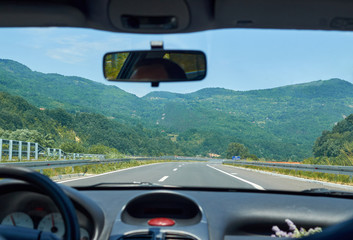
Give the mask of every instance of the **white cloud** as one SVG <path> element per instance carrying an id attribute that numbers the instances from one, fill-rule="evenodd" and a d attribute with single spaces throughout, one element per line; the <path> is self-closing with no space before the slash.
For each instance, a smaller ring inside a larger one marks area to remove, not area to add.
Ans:
<path id="1" fill-rule="evenodd" d="M 95 55 L 95 51 L 100 53 L 104 51 L 109 43 L 109 41 L 102 40 L 90 41 L 89 36 L 83 35 L 77 35 L 75 36 L 67 36 L 61 37 L 54 42 L 56 44 L 51 48 L 46 49 L 46 55 L 51 58 L 57 60 L 61 61 L 65 63 L 69 63 L 73 64 L 83 62 Z"/>

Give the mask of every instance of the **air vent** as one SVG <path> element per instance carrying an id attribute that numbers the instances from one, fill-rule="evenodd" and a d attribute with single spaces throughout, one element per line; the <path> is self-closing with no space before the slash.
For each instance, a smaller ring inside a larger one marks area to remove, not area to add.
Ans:
<path id="1" fill-rule="evenodd" d="M 179 234 L 171 233 L 167 233 L 166 232 L 164 240 L 165 239 L 166 240 L 195 240 L 197 239 L 193 237 L 185 234 Z"/>
<path id="2" fill-rule="evenodd" d="M 144 234 L 142 233 L 138 233 L 140 234 L 131 234 L 124 236 L 118 239 L 121 240 L 153 240 L 154 238 L 152 233 L 148 233 Z"/>
<path id="3" fill-rule="evenodd" d="M 152 232 L 150 233 L 137 233 L 129 234 L 119 238 L 118 240 L 197 240 L 196 238 L 186 234 L 178 233 L 167 233 L 157 234 Z"/>

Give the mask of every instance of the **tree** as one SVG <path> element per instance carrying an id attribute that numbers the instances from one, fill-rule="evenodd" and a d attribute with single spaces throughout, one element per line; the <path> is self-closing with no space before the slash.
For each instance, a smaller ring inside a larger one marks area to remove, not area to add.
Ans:
<path id="1" fill-rule="evenodd" d="M 313 153 L 315 157 L 337 157 L 341 154 L 341 150 L 344 148 L 344 144 L 348 143 L 353 142 L 353 113 L 345 119 L 337 123 L 337 125 L 333 127 L 332 131 L 323 131 L 321 136 L 317 138 L 314 144 L 313 149 Z"/>
<path id="2" fill-rule="evenodd" d="M 245 157 L 249 156 L 249 151 L 247 147 L 246 147 L 242 144 L 234 142 L 233 142 L 228 145 L 227 152 L 226 154 L 227 158 L 232 158 L 232 156 L 240 156 L 242 158 L 247 158 Z"/>
<path id="3" fill-rule="evenodd" d="M 18 129 L 14 131 L 6 130 L 4 130 L 0 128 L 0 138 L 12 140 L 24 141 L 27 142 L 36 142 L 43 146 L 44 147 L 53 147 L 54 143 L 54 138 L 51 134 L 47 134 L 45 135 L 36 130 L 22 129 Z"/>
<path id="4" fill-rule="evenodd" d="M 88 150 L 89 153 L 94 154 L 102 154 L 106 155 L 106 158 L 122 158 L 124 155 L 117 150 L 118 149 L 108 147 L 101 144 L 95 144 L 97 145 L 92 145 Z"/>
<path id="5" fill-rule="evenodd" d="M 65 142 L 60 145 L 60 149 L 67 153 L 82 153 L 86 152 L 86 150 L 84 146 L 80 143 L 76 142 Z"/>

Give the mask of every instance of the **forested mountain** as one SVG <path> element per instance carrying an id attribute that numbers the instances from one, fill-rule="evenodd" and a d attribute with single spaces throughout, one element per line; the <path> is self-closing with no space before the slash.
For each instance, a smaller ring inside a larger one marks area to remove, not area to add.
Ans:
<path id="1" fill-rule="evenodd" d="M 72 114 L 62 109 L 45 110 L 41 110 L 35 107 L 22 98 L 17 96 L 12 96 L 7 93 L 0 92 L 0 138 L 10 139 L 39 142 L 42 146 L 61 148 L 65 151 L 72 152 L 87 152 L 92 146 L 101 145 L 116 149 L 125 154 L 134 155 L 150 155 L 154 156 L 174 154 L 181 151 L 176 143 L 172 142 L 166 134 L 163 134 L 156 130 L 146 129 L 140 125 L 134 126 L 123 124 L 113 119 L 109 119 L 103 115 L 94 113 L 85 113 L 79 112 Z"/>
<path id="2" fill-rule="evenodd" d="M 353 112 L 353 84 L 339 79 L 327 80 L 263 90 L 245 91 L 236 91 L 219 88 L 212 88 L 204 89 L 188 94 L 181 94 L 165 92 L 153 92 L 141 98 L 126 92 L 114 86 L 109 86 L 78 77 L 68 77 L 57 74 L 45 74 L 32 71 L 20 63 L 10 60 L 0 60 L 0 91 L 7 92 L 13 95 L 21 96 L 38 108 L 45 108 L 50 111 L 59 108 L 65 109 L 76 119 L 85 123 L 74 129 L 78 132 L 88 131 L 83 126 L 94 128 L 93 123 L 110 125 L 110 129 L 118 128 L 120 136 L 128 136 L 141 144 L 146 138 L 139 139 L 141 130 L 150 140 L 156 136 L 172 142 L 170 154 L 199 155 L 206 155 L 210 153 L 224 155 L 229 143 L 234 142 L 244 144 L 252 154 L 267 158 L 300 160 L 312 155 L 312 147 L 315 140 L 323 130 L 331 129 L 334 124 Z M 132 149 L 136 148 L 138 153 L 142 145 L 135 144 L 125 141 L 125 146 L 109 135 L 109 131 L 102 128 L 91 135 L 92 139 L 101 139 L 106 144 L 116 142 L 115 147 L 126 149 L 130 144 Z M 159 151 L 153 144 L 149 145 L 155 154 Z M 106 120 L 112 121 L 106 124 Z"/>

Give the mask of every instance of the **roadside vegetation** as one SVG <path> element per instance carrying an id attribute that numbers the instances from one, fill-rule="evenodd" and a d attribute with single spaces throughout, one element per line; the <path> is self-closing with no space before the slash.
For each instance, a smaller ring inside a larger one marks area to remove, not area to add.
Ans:
<path id="1" fill-rule="evenodd" d="M 328 182 L 342 184 L 349 185 L 353 185 L 353 179 L 351 176 L 347 175 L 338 174 L 334 174 L 315 172 L 306 171 L 298 170 L 283 169 L 279 168 L 267 167 L 263 167 L 250 165 L 234 164 L 224 164 L 227 165 L 234 166 L 256 170 L 265 171 L 274 173 L 287 175 L 302 178 L 315 180 Z"/>
<path id="2" fill-rule="evenodd" d="M 242 144 L 234 142 L 233 142 L 228 145 L 228 146 L 226 154 L 226 157 L 230 159 L 234 156 L 237 156 L 241 158 L 242 159 L 254 160 L 258 160 L 258 157 L 255 155 L 250 153 L 248 148 L 246 147 Z"/>

